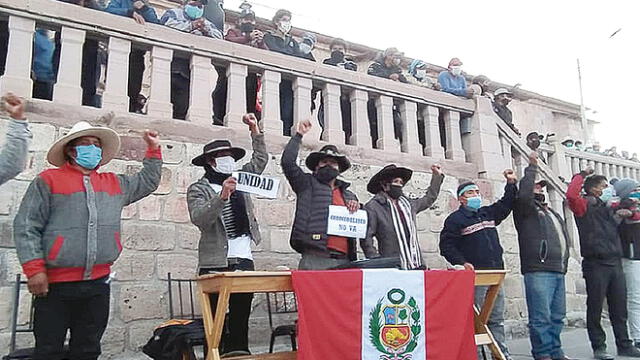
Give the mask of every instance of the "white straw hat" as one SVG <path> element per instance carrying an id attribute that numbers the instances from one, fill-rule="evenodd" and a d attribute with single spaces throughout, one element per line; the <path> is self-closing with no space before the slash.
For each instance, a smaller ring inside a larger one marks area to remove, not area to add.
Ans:
<path id="1" fill-rule="evenodd" d="M 65 164 L 66 160 L 64 152 L 65 146 L 72 140 L 86 136 L 93 136 L 99 138 L 102 150 L 102 158 L 100 165 L 106 164 L 116 156 L 120 147 L 120 139 L 118 134 L 112 129 L 104 127 L 93 126 L 87 122 L 82 121 L 75 124 L 67 134 L 55 142 L 50 148 L 47 154 L 47 159 L 49 163 L 55 166 L 60 167 Z"/>

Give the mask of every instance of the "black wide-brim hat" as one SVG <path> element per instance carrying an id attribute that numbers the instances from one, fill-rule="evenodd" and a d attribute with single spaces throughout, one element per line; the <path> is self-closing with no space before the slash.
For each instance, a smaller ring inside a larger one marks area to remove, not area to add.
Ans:
<path id="1" fill-rule="evenodd" d="M 326 145 L 321 148 L 321 151 L 313 152 L 307 157 L 305 162 L 307 167 L 312 171 L 315 171 L 316 167 L 321 160 L 328 157 L 334 158 L 338 162 L 340 174 L 351 167 L 351 163 L 344 154 L 339 153 L 337 149 L 334 145 Z"/>
<path id="2" fill-rule="evenodd" d="M 192 164 L 198 166 L 203 166 L 207 164 L 207 159 L 214 156 L 218 153 L 222 151 L 230 151 L 233 158 L 237 161 L 241 159 L 245 156 L 246 152 L 244 149 L 235 147 L 231 145 L 230 141 L 226 140 L 215 140 L 205 145 L 203 149 L 203 154 L 200 155 L 192 159 Z"/>
<path id="3" fill-rule="evenodd" d="M 398 177 L 402 178 L 405 184 L 411 179 L 413 171 L 407 168 L 401 167 L 397 167 L 394 163 L 386 166 L 376 174 L 372 177 L 367 185 L 367 191 L 373 194 L 377 194 L 378 192 L 382 191 L 382 182 L 389 179 L 393 179 Z"/>

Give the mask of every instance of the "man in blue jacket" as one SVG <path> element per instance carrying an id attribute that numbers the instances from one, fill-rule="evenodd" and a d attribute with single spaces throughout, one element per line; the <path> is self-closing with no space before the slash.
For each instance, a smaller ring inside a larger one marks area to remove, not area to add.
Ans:
<path id="1" fill-rule="evenodd" d="M 440 252 L 452 265 L 461 265 L 468 270 L 480 269 L 484 270 L 495 269 L 504 269 L 504 263 L 502 257 L 503 252 L 496 227 L 509 216 L 516 198 L 517 188 L 516 184 L 517 178 L 513 170 L 505 170 L 503 174 L 507 181 L 504 196 L 494 204 L 487 206 L 482 206 L 482 199 L 479 188 L 474 182 L 466 182 L 460 185 L 457 190 L 457 195 L 461 205 L 459 209 L 448 216 L 440 235 Z M 501 287 L 489 320 L 488 326 L 507 360 L 511 359 L 505 340 L 504 325 L 504 291 Z M 484 302 L 487 287 L 475 287 L 475 304 L 480 307 Z"/>
<path id="2" fill-rule="evenodd" d="M 111 0 L 105 11 L 113 14 L 132 18 L 137 23 L 144 26 L 147 22 L 155 24 L 159 24 L 160 22 L 155 10 L 151 5 L 148 0 Z M 129 70 L 128 93 L 130 101 L 129 111 L 134 112 L 143 109 L 138 109 L 138 95 L 140 94 L 145 66 L 144 60 L 145 50 L 137 49 L 132 48 L 129 59 Z"/>
<path id="3" fill-rule="evenodd" d="M 462 62 L 457 58 L 452 58 L 448 65 L 448 70 L 440 72 L 438 78 L 438 82 L 441 88 L 441 91 L 449 93 L 454 95 L 471 98 L 474 93 L 467 85 L 465 77 L 462 74 Z"/>

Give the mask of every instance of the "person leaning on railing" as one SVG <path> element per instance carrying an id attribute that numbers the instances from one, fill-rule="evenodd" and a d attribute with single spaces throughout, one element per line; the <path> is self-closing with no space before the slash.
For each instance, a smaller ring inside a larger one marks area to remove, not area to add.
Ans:
<path id="1" fill-rule="evenodd" d="M 467 86 L 466 80 L 462 72 L 462 66 L 463 64 L 461 60 L 457 58 L 452 58 L 448 65 L 448 69 L 439 73 L 438 82 L 441 88 L 441 91 L 455 95 L 470 98 L 476 93 L 471 88 Z"/>
<path id="2" fill-rule="evenodd" d="M 107 12 L 113 14 L 132 18 L 137 23 L 144 26 L 147 22 L 156 24 L 160 23 L 155 10 L 151 5 L 148 0 L 111 0 L 105 10 Z M 128 85 L 128 94 L 130 101 L 129 111 L 138 113 L 142 112 L 141 104 L 138 100 L 142 85 L 142 80 L 145 69 L 144 56 L 146 51 L 138 49 L 132 48 L 130 58 L 129 76 Z"/>
<path id="3" fill-rule="evenodd" d="M 204 11 L 204 5 L 207 4 L 207 0 L 186 0 L 181 7 L 168 10 L 164 13 L 160 21 L 164 25 L 178 30 L 196 35 L 222 39 L 222 32 L 212 23 L 203 17 Z M 176 119 L 185 119 L 188 110 L 190 93 L 190 63 L 188 59 L 176 57 L 171 64 L 171 72 L 172 76 L 171 89 L 171 101 L 173 105 L 173 117 Z"/>

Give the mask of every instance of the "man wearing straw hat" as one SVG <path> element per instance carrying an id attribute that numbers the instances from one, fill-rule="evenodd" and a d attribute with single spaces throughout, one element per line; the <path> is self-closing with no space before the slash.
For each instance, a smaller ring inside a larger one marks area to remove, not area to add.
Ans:
<path id="1" fill-rule="evenodd" d="M 101 352 L 100 341 L 108 322 L 110 290 L 109 277 L 111 266 L 122 250 L 120 231 L 122 208 L 147 196 L 157 189 L 160 181 L 162 161 L 158 133 L 146 130 L 143 137 L 148 147 L 141 172 L 129 176 L 97 171 L 99 167 L 108 163 L 118 154 L 121 140 L 116 132 L 104 127 L 95 127 L 86 122 L 79 122 L 72 127 L 68 134 L 56 141 L 48 151 L 47 160 L 57 168 L 45 170 L 32 181 L 25 194 L 14 222 L 14 238 L 18 257 L 28 281 L 28 289 L 34 296 L 34 333 L 36 344 L 33 360 L 56 360 L 64 358 L 63 348 L 68 329 L 70 330 L 69 355 L 71 359 L 98 359 Z"/>
<path id="2" fill-rule="evenodd" d="M 432 206 L 437 199 L 444 176 L 440 166 L 436 164 L 431 166 L 432 174 L 431 183 L 424 196 L 418 199 L 408 199 L 403 192 L 403 187 L 410 181 L 413 171 L 409 169 L 391 164 L 386 166 L 370 179 L 366 189 L 375 196 L 365 205 L 368 215 L 368 227 L 366 239 L 361 240 L 361 246 L 367 258 L 382 257 L 392 257 L 400 260 L 400 264 L 403 269 L 414 269 L 427 268 L 420 250 L 416 225 L 416 215 Z M 378 246 L 378 251 L 373 245 L 375 236 Z"/>

